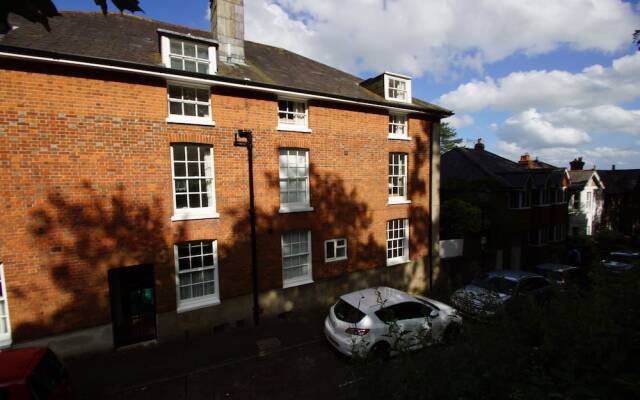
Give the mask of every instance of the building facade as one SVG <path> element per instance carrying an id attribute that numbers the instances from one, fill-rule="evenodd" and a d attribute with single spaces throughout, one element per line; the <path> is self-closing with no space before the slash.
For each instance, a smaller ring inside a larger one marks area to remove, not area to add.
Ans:
<path id="1" fill-rule="evenodd" d="M 439 121 L 451 112 L 411 97 L 411 78 L 389 72 L 366 81 L 279 48 L 243 41 L 241 6 L 229 7 L 212 2 L 213 32 L 200 31 L 133 16 L 70 12 L 52 22 L 52 32 L 14 17 L 15 29 L 0 40 L 0 181 L 6 201 L 0 233 L 0 346 L 46 342 L 64 353 L 114 348 L 148 340 L 168 340 L 251 321 L 256 299 L 261 317 L 332 303 L 340 293 L 382 283 L 409 290 L 424 290 L 430 279 L 438 202 L 436 169 Z M 255 275 L 252 267 L 247 148 L 237 146 L 239 129 L 252 131 L 257 244 Z"/>
<path id="2" fill-rule="evenodd" d="M 616 169 L 614 164 L 611 170 L 597 170 L 598 174 L 602 180 L 604 187 L 604 200 L 602 216 L 602 228 L 637 238 L 640 231 L 640 169 Z"/>
<path id="3" fill-rule="evenodd" d="M 569 204 L 569 235 L 574 236 L 586 235 L 590 236 L 597 232 L 601 225 L 604 202 L 604 193 L 605 187 L 602 182 L 598 173 L 595 169 L 589 170 L 583 170 L 584 164 L 581 157 L 573 160 L 570 164 L 570 168 L 569 172 L 571 179 L 571 184 L 569 192 L 570 199 Z"/>

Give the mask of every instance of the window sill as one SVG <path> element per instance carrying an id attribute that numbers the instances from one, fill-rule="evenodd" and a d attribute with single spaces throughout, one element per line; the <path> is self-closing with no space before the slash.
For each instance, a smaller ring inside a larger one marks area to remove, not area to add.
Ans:
<path id="1" fill-rule="evenodd" d="M 388 137 L 389 140 L 397 140 L 410 141 L 412 140 L 411 137 L 405 136 L 398 136 L 389 134 Z"/>
<path id="2" fill-rule="evenodd" d="M 295 287 L 314 283 L 313 278 L 303 280 L 290 282 L 283 282 L 283 289 Z"/>
<path id="3" fill-rule="evenodd" d="M 314 211 L 314 208 L 309 206 L 281 206 L 278 212 L 282 214 L 286 213 L 307 212 Z"/>
<path id="4" fill-rule="evenodd" d="M 411 204 L 411 200 L 405 199 L 397 199 L 389 198 L 387 204 L 390 205 L 409 204 Z"/>
<path id="5" fill-rule="evenodd" d="M 325 263 L 329 263 L 342 261 L 347 260 L 347 257 L 341 257 L 343 258 L 339 258 L 325 259 Z"/>
<path id="6" fill-rule="evenodd" d="M 295 125 L 285 125 L 279 124 L 276 129 L 279 131 L 301 132 L 304 133 L 312 133 L 312 130 L 305 126 Z"/>
<path id="7" fill-rule="evenodd" d="M 408 101 L 404 99 L 393 98 L 386 96 L 385 95 L 385 100 L 394 102 L 408 104 L 412 104 L 412 101 Z"/>
<path id="8" fill-rule="evenodd" d="M 175 214 L 171 217 L 171 221 L 197 220 L 200 219 L 216 219 L 220 218 L 220 214 L 215 211 L 199 212 L 194 211 L 192 212 L 179 212 Z"/>
<path id="9" fill-rule="evenodd" d="M 403 258 L 399 259 L 387 259 L 387 261 L 386 265 L 389 266 L 394 266 L 396 265 L 408 263 L 410 261 L 409 258 Z"/>
<path id="10" fill-rule="evenodd" d="M 211 306 L 220 305 L 220 300 L 218 296 L 210 297 L 188 302 L 183 304 L 178 305 L 177 309 L 177 313 L 182 313 L 194 310 Z"/>
<path id="11" fill-rule="evenodd" d="M 166 122 L 168 123 L 189 124 L 196 125 L 211 126 L 215 126 L 215 122 L 208 117 L 204 118 L 194 117 L 190 117 L 170 115 L 166 118 Z"/>

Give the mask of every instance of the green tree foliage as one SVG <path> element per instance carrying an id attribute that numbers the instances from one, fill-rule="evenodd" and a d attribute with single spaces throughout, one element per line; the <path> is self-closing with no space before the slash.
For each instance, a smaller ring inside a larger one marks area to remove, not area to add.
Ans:
<path id="1" fill-rule="evenodd" d="M 477 234 L 481 229 L 481 221 L 482 217 L 480 208 L 464 200 L 454 198 L 443 202 L 441 210 L 441 221 L 442 235 L 443 239 L 456 238 L 462 238 L 467 234 Z"/>
<path id="2" fill-rule="evenodd" d="M 2 0 L 0 3 L 0 34 L 6 33 L 12 29 L 8 21 L 9 14 L 12 13 L 19 15 L 32 22 L 40 23 L 48 30 L 50 30 L 49 22 L 49 18 L 61 16 L 52 0 Z M 126 10 L 132 12 L 143 11 L 139 6 L 139 0 L 111 0 L 114 6 L 122 12 Z M 95 4 L 99 6 L 106 16 L 108 10 L 107 0 L 94 0 Z"/>
<path id="3" fill-rule="evenodd" d="M 457 133 L 455 129 L 446 122 L 441 122 L 440 138 L 441 154 L 447 151 L 457 147 L 462 143 L 463 139 L 456 137 Z"/>

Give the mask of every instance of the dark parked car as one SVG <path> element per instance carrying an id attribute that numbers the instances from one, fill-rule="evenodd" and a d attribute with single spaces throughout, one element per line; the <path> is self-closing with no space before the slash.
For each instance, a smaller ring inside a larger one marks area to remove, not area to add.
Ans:
<path id="1" fill-rule="evenodd" d="M 46 348 L 24 348 L 20 349 L 12 349 L 0 351 L 0 400 L 60 400 L 73 398 L 70 382 L 67 371 L 52 351 Z"/>
<path id="2" fill-rule="evenodd" d="M 602 261 L 602 265 L 610 272 L 615 274 L 630 270 L 640 265 L 640 253 L 634 252 L 624 252 L 612 252 Z"/>
<path id="3" fill-rule="evenodd" d="M 584 285 L 586 280 L 586 279 L 581 269 L 577 267 L 563 264 L 553 263 L 546 263 L 535 266 L 535 272 L 547 278 L 552 284 L 561 289 L 576 285 Z"/>
<path id="4" fill-rule="evenodd" d="M 462 313 L 472 317 L 487 317 L 493 315 L 499 308 L 517 296 L 527 296 L 539 301 L 546 299 L 550 286 L 549 280 L 540 275 L 528 272 L 503 270 L 505 271 L 494 271 L 464 287 L 454 292 L 451 298 L 451 304 Z"/>

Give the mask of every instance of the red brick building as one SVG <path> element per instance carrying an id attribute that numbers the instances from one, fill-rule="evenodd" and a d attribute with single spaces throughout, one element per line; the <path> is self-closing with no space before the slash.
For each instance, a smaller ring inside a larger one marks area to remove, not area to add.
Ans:
<path id="1" fill-rule="evenodd" d="M 234 135 L 240 129 L 252 130 L 257 243 L 257 298 L 262 316 L 275 315 L 295 309 L 330 304 L 339 293 L 381 283 L 418 291 L 428 285 L 433 244 L 437 242 L 437 162 L 439 121 L 451 112 L 411 97 L 411 78 L 389 72 L 366 81 L 282 49 L 243 40 L 242 1 L 232 1 L 239 7 L 213 4 L 211 33 L 132 16 L 71 12 L 53 20 L 51 32 L 13 16 L 13 30 L 0 39 L 0 190 L 5 199 L 0 230 L 0 344 L 7 345 L 43 340 L 67 353 L 124 345 L 151 339 L 163 340 L 251 320 L 253 303 L 247 148 L 234 146 Z"/>

